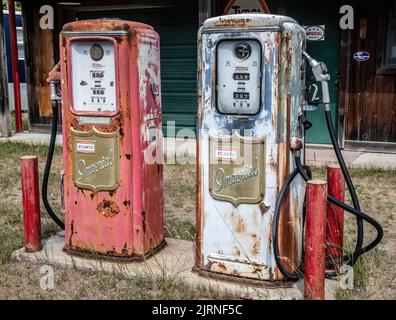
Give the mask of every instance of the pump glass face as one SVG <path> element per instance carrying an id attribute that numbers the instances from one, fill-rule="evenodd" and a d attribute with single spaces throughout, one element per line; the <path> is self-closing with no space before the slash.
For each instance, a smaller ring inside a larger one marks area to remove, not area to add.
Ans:
<path id="1" fill-rule="evenodd" d="M 217 109 L 220 113 L 234 115 L 255 115 L 260 111 L 261 93 L 261 46 L 259 42 L 255 40 L 224 40 L 219 43 L 217 49 L 217 95 L 216 99 L 217 103 Z"/>
<path id="2" fill-rule="evenodd" d="M 115 49 L 112 41 L 73 41 L 70 46 L 71 54 L 71 58 L 72 104 L 75 111 L 81 113 L 115 113 L 117 109 L 116 92 L 115 81 L 116 77 L 115 72 Z"/>
<path id="3" fill-rule="evenodd" d="M 95 44 L 91 47 L 90 51 L 90 55 L 93 60 L 98 61 L 102 59 L 104 55 L 104 51 L 102 46 L 98 44 Z"/>

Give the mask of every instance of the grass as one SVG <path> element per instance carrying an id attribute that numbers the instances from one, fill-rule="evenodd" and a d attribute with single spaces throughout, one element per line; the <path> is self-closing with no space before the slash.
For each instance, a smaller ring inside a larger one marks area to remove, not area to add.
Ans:
<path id="1" fill-rule="evenodd" d="M 22 115 L 22 131 L 28 131 L 29 129 L 29 117 L 27 112 L 23 110 Z M 16 130 L 15 113 L 15 111 L 11 111 L 10 114 L 11 114 L 10 118 L 11 126 L 11 130 L 14 131 Z"/>
<path id="2" fill-rule="evenodd" d="M 47 146 L 32 145 L 10 142 L 0 142 L 0 191 L 2 195 L 0 199 L 0 271 L 0 299 L 149 299 L 221 299 L 223 294 L 214 289 L 207 287 L 194 287 L 178 279 L 164 275 L 158 278 L 154 277 L 149 274 L 142 274 L 133 279 L 123 276 L 98 272 L 85 272 L 74 269 L 70 270 L 55 267 L 55 289 L 47 291 L 42 290 L 39 285 L 41 275 L 39 271 L 40 266 L 25 262 L 14 262 L 10 260 L 12 252 L 23 246 L 23 226 L 21 204 L 21 191 L 19 165 L 20 157 L 24 155 L 37 155 L 39 159 L 39 172 L 43 173 L 47 151 Z M 170 190 L 165 195 L 166 208 L 174 212 L 166 218 L 166 236 L 178 239 L 193 240 L 195 231 L 192 216 L 194 209 L 195 180 L 190 176 L 192 168 L 173 166 L 166 169 L 165 185 Z M 55 211 L 59 213 L 60 182 L 59 173 L 62 168 L 61 153 L 61 147 L 56 147 L 52 169 L 49 181 L 49 198 Z M 42 235 L 45 238 L 61 230 L 51 221 L 41 204 Z M 71 281 L 73 286 L 66 285 Z"/>
<path id="3" fill-rule="evenodd" d="M 354 267 L 354 290 L 345 290 L 339 289 L 336 293 L 337 299 L 396 299 L 396 269 L 395 271 L 396 258 L 395 254 L 396 250 L 396 170 L 370 169 L 350 169 L 350 173 L 354 182 L 362 210 L 378 221 L 384 229 L 384 237 L 380 245 L 373 250 L 364 255 L 359 258 Z M 346 213 L 344 234 L 345 238 L 344 249 L 348 253 L 353 252 L 356 239 L 356 219 L 349 214 Z M 365 245 L 374 239 L 375 235 L 375 230 L 365 222 L 365 231 L 364 240 Z M 326 168 L 313 168 L 314 176 L 324 180 L 326 173 Z M 350 204 L 352 203 L 348 192 L 346 192 L 346 201 Z"/>
<path id="4" fill-rule="evenodd" d="M 0 299 L 11 298 L 22 299 L 202 299 L 220 299 L 225 296 L 213 288 L 201 287 L 192 287 L 179 279 L 167 276 L 156 278 L 148 274 L 141 274 L 132 279 L 126 275 L 122 276 L 97 272 L 85 272 L 74 269 L 54 268 L 55 276 L 55 288 L 51 290 L 42 290 L 39 285 L 40 277 L 40 266 L 26 262 L 11 262 L 11 252 L 23 246 L 23 235 L 21 203 L 21 191 L 19 169 L 19 158 L 24 155 L 33 154 L 39 156 L 39 172 L 43 172 L 47 151 L 47 146 L 37 146 L 20 143 L 2 142 L 0 146 L 0 191 L 2 195 L 0 201 Z M 384 228 L 385 236 L 381 246 L 360 258 L 354 268 L 355 289 L 351 290 L 338 290 L 336 294 L 338 299 L 396 299 L 396 270 L 395 266 L 396 238 L 396 171 L 352 169 L 351 174 L 360 198 L 362 208 L 381 223 Z M 165 208 L 166 224 L 165 229 L 167 237 L 188 240 L 193 240 L 195 231 L 195 165 L 166 165 L 165 170 Z M 59 213 L 60 182 L 59 173 L 62 168 L 61 150 L 58 146 L 55 153 L 49 188 L 49 199 L 55 209 Z M 345 233 L 345 252 L 351 252 L 356 238 L 355 219 L 346 214 Z M 60 231 L 42 208 L 42 228 L 43 238 Z M 326 173 L 325 169 L 316 167 L 313 172 L 315 178 L 324 179 Z M 365 243 L 374 238 L 374 230 L 369 227 L 365 227 Z"/>

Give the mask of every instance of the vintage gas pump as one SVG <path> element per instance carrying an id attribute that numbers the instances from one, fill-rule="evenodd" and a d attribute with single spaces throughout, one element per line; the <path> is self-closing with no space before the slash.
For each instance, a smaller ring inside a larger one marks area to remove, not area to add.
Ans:
<path id="1" fill-rule="evenodd" d="M 146 156 L 162 159 L 160 75 L 160 54 L 158 34 L 150 26 L 140 23 L 118 20 L 101 19 L 74 22 L 65 25 L 60 36 L 62 103 L 63 157 L 64 164 L 65 244 L 65 250 L 72 253 L 84 253 L 129 259 L 142 258 L 153 253 L 165 244 L 163 229 L 163 161 L 150 161 Z M 147 149 L 155 150 L 147 155 Z"/>
<path id="2" fill-rule="evenodd" d="M 302 165 L 304 158 L 304 130 L 311 126 L 303 114 L 306 103 L 305 73 L 307 60 L 316 79 L 323 85 L 323 103 L 326 107 L 326 117 L 333 143 L 354 202 L 354 209 L 329 197 L 329 200 L 357 216 L 359 238 L 354 255 L 343 258 L 352 265 L 359 255 L 373 248 L 382 239 L 382 229 L 376 222 L 360 211 L 350 178 L 337 143 L 330 118 L 327 83 L 329 78 L 325 65 L 316 61 L 305 53 L 306 37 L 304 29 L 292 18 L 267 14 L 240 14 L 207 19 L 200 30 L 198 40 L 198 128 L 197 150 L 196 261 L 194 269 L 203 275 L 254 282 L 265 280 L 297 280 L 303 276 L 302 264 L 303 256 L 305 180 L 311 179 L 309 169 Z M 368 221 L 377 228 L 378 236 L 369 246 L 362 248 L 362 220 Z"/>

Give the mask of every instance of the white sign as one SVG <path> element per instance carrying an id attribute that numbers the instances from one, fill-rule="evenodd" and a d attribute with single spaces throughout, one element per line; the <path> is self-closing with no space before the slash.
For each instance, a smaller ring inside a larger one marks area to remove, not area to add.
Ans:
<path id="1" fill-rule="evenodd" d="M 74 110 L 78 112 L 101 112 L 114 113 L 116 110 L 116 91 L 115 84 L 116 80 L 115 61 L 115 51 L 114 44 L 110 41 L 93 41 L 73 41 L 71 45 L 71 64 L 72 82 L 72 97 Z M 102 54 L 99 58 L 91 55 L 94 47 L 96 50 L 96 54 Z"/>
<path id="2" fill-rule="evenodd" d="M 227 149 L 216 149 L 215 155 L 216 159 L 230 160 L 234 160 L 237 158 L 237 154 L 236 151 Z"/>
<path id="3" fill-rule="evenodd" d="M 261 47 L 259 42 L 255 40 L 226 40 L 219 43 L 217 49 L 218 59 L 217 98 L 217 108 L 220 113 L 226 114 L 249 115 L 256 115 L 260 110 L 261 86 Z"/>
<path id="4" fill-rule="evenodd" d="M 92 142 L 78 142 L 76 146 L 77 150 L 77 152 L 82 153 L 95 153 L 95 144 Z"/>
<path id="5" fill-rule="evenodd" d="M 267 13 L 267 8 L 264 2 L 265 1 L 255 0 L 231 0 L 228 4 L 225 10 L 224 14 L 232 14 L 251 13 Z"/>
<path id="6" fill-rule="evenodd" d="M 307 40 L 310 41 L 324 41 L 325 39 L 325 25 L 315 25 L 313 26 L 304 26 L 305 31 L 306 29 Z"/>

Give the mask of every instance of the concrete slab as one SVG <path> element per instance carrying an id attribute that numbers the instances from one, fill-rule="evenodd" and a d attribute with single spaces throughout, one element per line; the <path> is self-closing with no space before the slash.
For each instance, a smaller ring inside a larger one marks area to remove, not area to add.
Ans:
<path id="1" fill-rule="evenodd" d="M 342 152 L 347 166 L 355 168 L 371 168 L 396 169 L 396 153 L 379 153 L 355 151 L 349 151 L 343 150 Z M 167 164 L 195 164 L 196 158 L 196 141 L 192 138 L 187 139 L 177 138 L 164 138 L 164 152 Z M 333 149 L 321 146 L 308 145 L 306 149 L 306 160 L 308 165 L 321 166 L 326 166 L 327 164 L 338 163 Z M 0 138 L 0 141 L 8 141 L 21 142 L 35 144 L 48 144 L 50 140 L 50 135 L 46 133 L 38 133 L 25 132 L 16 134 L 9 138 Z M 56 141 L 57 145 L 62 145 L 62 135 L 58 134 Z"/>
<path id="2" fill-rule="evenodd" d="M 321 149 L 306 148 L 306 161 L 308 165 L 320 166 L 324 166 L 328 164 L 337 163 L 337 159 L 335 153 L 333 149 L 325 149 L 319 148 Z M 362 153 L 361 152 L 347 151 L 342 151 L 343 156 L 347 166 L 353 166 L 353 161 L 357 159 Z"/>
<path id="3" fill-rule="evenodd" d="M 365 153 L 360 155 L 352 162 L 353 167 L 372 168 L 395 169 L 396 169 L 396 154 L 371 153 Z"/>
<path id="4" fill-rule="evenodd" d="M 64 233 L 62 232 L 44 241 L 42 250 L 37 253 L 27 253 L 23 248 L 16 251 L 12 255 L 13 259 L 17 261 L 24 260 L 39 264 L 44 264 L 55 265 L 66 268 L 74 268 L 80 270 L 85 270 L 117 274 L 123 277 L 132 278 L 138 276 L 163 277 L 165 276 L 184 281 L 192 286 L 209 288 L 244 298 L 268 300 L 288 300 L 303 299 L 303 282 L 299 281 L 290 288 L 266 288 L 246 285 L 205 278 L 192 272 L 194 257 L 193 242 L 189 241 L 171 239 L 167 239 L 167 246 L 157 254 L 142 262 L 118 263 L 72 256 L 68 255 L 63 250 L 64 240 Z M 326 280 L 326 299 L 334 299 L 334 291 L 338 286 L 338 282 L 334 280 Z"/>
<path id="5" fill-rule="evenodd" d="M 6 138 L 0 138 L 0 142 L 3 141 L 22 142 L 24 143 L 40 145 L 45 144 L 49 144 L 50 140 L 50 134 L 48 133 L 38 133 L 26 132 L 22 132 L 20 133 L 16 133 L 11 136 L 12 137 Z M 58 133 L 56 140 L 56 144 L 58 145 L 62 145 L 62 135 Z"/>

